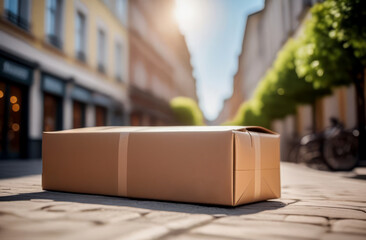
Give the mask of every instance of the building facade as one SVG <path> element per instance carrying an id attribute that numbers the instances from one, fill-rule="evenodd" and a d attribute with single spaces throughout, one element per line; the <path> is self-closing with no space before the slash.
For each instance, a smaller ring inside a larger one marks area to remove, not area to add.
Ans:
<path id="1" fill-rule="evenodd" d="M 128 32 L 126 24 L 128 4 L 127 0 L 114 0 L 112 12 L 109 1 L 65 0 L 0 0 L 0 136 L 0 158 L 40 158 L 41 148 L 42 132 L 90 126 L 121 125 L 128 123 L 129 102 L 127 93 L 129 76 L 128 57 Z"/>
<path id="2" fill-rule="evenodd" d="M 129 93 L 131 105 L 130 123 L 135 126 L 144 125 L 174 125 L 178 124 L 170 108 L 169 101 L 176 96 L 186 96 L 192 98 L 197 101 L 196 88 L 196 83 L 192 73 L 192 67 L 190 63 L 190 55 L 184 37 L 180 32 L 177 24 L 173 16 L 174 0 L 157 0 L 153 1 L 133 0 L 129 0 L 129 16 L 128 23 L 130 31 L 129 34 L 129 69 L 130 74 L 129 83 L 130 89 Z"/>

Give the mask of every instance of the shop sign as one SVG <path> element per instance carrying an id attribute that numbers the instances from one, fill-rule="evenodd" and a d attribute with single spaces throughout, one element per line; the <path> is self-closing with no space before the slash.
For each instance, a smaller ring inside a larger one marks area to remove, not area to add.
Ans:
<path id="1" fill-rule="evenodd" d="M 0 58 L 0 63 L 1 65 L 0 70 L 0 74 L 18 82 L 25 84 L 30 85 L 32 76 L 32 70 L 28 67 L 14 62 L 9 60 L 6 60 L 2 58 Z"/>

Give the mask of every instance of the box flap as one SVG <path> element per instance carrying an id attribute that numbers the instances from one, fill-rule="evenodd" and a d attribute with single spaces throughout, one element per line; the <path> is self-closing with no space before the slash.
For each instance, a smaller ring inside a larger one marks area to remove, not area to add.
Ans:
<path id="1" fill-rule="evenodd" d="M 244 127 L 240 127 L 242 128 L 237 131 L 244 131 L 242 130 L 248 131 L 261 133 L 265 133 L 270 134 L 279 135 L 279 134 L 263 127 L 257 126 L 242 126 Z"/>
<path id="2" fill-rule="evenodd" d="M 233 131 L 233 141 L 234 149 L 233 153 L 234 163 L 234 195 L 233 197 L 234 201 L 233 205 L 237 205 L 260 200 L 279 197 L 280 193 L 279 175 L 280 155 L 279 147 L 280 139 L 280 135 L 262 127 L 244 127 L 244 130 L 237 131 Z"/>

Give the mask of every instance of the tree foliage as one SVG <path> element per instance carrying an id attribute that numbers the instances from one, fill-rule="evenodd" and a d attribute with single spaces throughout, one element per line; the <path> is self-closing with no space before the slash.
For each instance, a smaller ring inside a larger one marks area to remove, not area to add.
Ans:
<path id="1" fill-rule="evenodd" d="M 226 125 L 235 125 L 256 126 L 262 126 L 268 128 L 270 128 L 270 122 L 268 117 L 263 114 L 258 112 L 258 102 L 255 102 L 255 100 L 251 100 L 245 102 L 241 104 L 234 119 L 232 121 L 228 121 L 223 124 Z"/>
<path id="2" fill-rule="evenodd" d="M 177 97 L 173 99 L 172 99 L 170 103 L 170 105 L 177 119 L 184 125 L 204 125 L 203 115 L 199 107 L 196 102 L 192 99 L 187 97 Z"/>
<path id="3" fill-rule="evenodd" d="M 299 77 L 303 77 L 309 82 L 313 83 L 315 88 L 324 88 L 331 89 L 338 86 L 351 84 L 359 72 L 363 70 L 363 65 L 366 49 L 365 42 L 366 36 L 365 21 L 365 1 L 355 0 L 328 0 L 324 2 L 314 5 L 311 11 L 312 15 L 306 24 L 304 33 L 299 41 L 301 46 L 297 52 L 296 57 L 296 71 Z M 358 22 L 362 20 L 365 22 Z"/>
<path id="4" fill-rule="evenodd" d="M 356 81 L 364 70 L 366 63 L 366 1 L 360 0 L 327 0 L 313 6 L 311 11 L 312 17 L 306 22 L 304 31 L 300 38 L 294 40 L 290 39 L 279 52 L 272 66 L 266 73 L 256 88 L 252 99 L 241 105 L 232 123 L 242 125 L 258 125 L 269 126 L 272 120 L 283 118 L 288 115 L 295 113 L 297 106 L 301 104 L 312 104 L 318 98 L 331 93 L 333 88 L 342 85 L 347 85 Z"/>
<path id="5" fill-rule="evenodd" d="M 340 42 L 343 43 L 343 47 L 346 48 L 351 47 L 352 51 L 354 52 L 354 56 L 360 60 L 364 67 L 366 64 L 366 2 L 363 0 L 346 0 L 330 1 L 328 0 L 324 5 L 328 10 L 327 14 L 331 15 L 332 22 L 328 21 L 327 23 L 332 26 L 331 32 L 329 32 L 329 36 L 336 39 Z"/>

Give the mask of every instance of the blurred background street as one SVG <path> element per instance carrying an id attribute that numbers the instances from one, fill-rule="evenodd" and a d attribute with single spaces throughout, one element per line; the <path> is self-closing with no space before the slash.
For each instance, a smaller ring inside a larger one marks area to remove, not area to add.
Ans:
<path id="1" fill-rule="evenodd" d="M 349 170 L 366 158 L 363 148 L 357 147 L 365 144 L 365 26 L 358 24 L 365 21 L 365 4 L 361 1 L 320 1 L 312 0 L 252 1 L 162 0 L 146 1 L 110 0 L 76 1 L 56 0 L 40 0 L 32 2 L 25 0 L 0 0 L 0 45 L 0 154 L 2 159 L 41 157 L 42 132 L 92 126 L 121 125 L 144 126 L 179 125 L 217 125 L 221 124 L 242 125 L 260 125 L 271 129 L 281 134 L 282 161 L 301 162 L 324 169 Z"/>
<path id="2" fill-rule="evenodd" d="M 170 0 L 95 0 L 91 1 L 75 0 L 0 0 L 0 159 L 29 159 L 41 157 L 42 132 L 84 127 L 117 125 L 148 126 L 179 125 L 257 125 L 266 127 L 281 134 L 281 160 L 300 163 L 323 170 L 350 170 L 358 165 L 365 165 L 365 141 L 365 25 L 365 3 L 357 0 L 328 1 L 305 0 L 294 1 L 288 0 L 274 1 Z"/>

